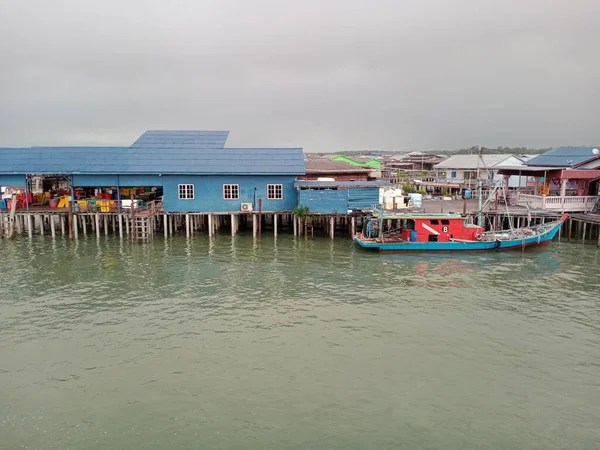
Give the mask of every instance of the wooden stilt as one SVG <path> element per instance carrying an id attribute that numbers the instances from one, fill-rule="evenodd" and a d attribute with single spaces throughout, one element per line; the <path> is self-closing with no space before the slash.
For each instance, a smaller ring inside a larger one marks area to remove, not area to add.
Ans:
<path id="1" fill-rule="evenodd" d="M 297 236 L 298 234 L 297 223 L 297 219 L 295 215 L 293 217 L 292 215 L 293 226 L 293 230 L 294 236 Z"/>
<path id="2" fill-rule="evenodd" d="M 168 238 L 168 233 L 169 227 L 168 220 L 168 216 L 169 215 L 165 214 L 163 216 L 164 238 Z"/>
<path id="3" fill-rule="evenodd" d="M 96 213 L 95 216 L 95 229 L 97 238 L 100 238 L 100 231 L 101 233 L 100 226 L 100 218 L 99 213 Z"/>
<path id="4" fill-rule="evenodd" d="M 105 236 L 108 236 L 108 218 L 106 214 L 104 217 L 104 226 Z"/>
<path id="5" fill-rule="evenodd" d="M 568 239 L 571 240 L 572 236 L 573 221 L 574 220 L 570 219 L 568 221 L 569 226 L 569 230 Z"/>
<path id="6" fill-rule="evenodd" d="M 253 226 L 253 237 L 256 238 L 257 236 L 257 217 L 254 213 L 252 216 Z"/>
<path id="7" fill-rule="evenodd" d="M 49 217 L 50 221 L 50 225 L 51 237 L 54 239 L 56 235 L 55 224 L 55 217 L 51 215 Z"/>
<path id="8" fill-rule="evenodd" d="M 277 237 L 278 229 L 278 216 L 279 215 L 275 214 L 273 216 L 273 223 L 274 235 L 275 239 Z"/>
<path id="9" fill-rule="evenodd" d="M 586 222 L 583 222 L 583 228 L 582 237 L 582 241 L 585 241 L 586 232 L 587 224 Z"/>
<path id="10" fill-rule="evenodd" d="M 44 233 L 44 216 L 42 215 L 38 216 L 36 216 L 37 220 L 39 224 L 40 231 L 40 235 L 43 235 Z"/>
<path id="11" fill-rule="evenodd" d="M 130 221 L 128 216 L 126 214 L 125 219 L 125 223 L 126 235 L 129 236 L 130 234 Z"/>
<path id="12" fill-rule="evenodd" d="M 329 226 L 329 230 L 330 238 L 333 239 L 334 239 L 335 227 L 335 219 L 332 215 L 332 217 L 330 217 Z"/>
<path id="13" fill-rule="evenodd" d="M 78 239 L 79 228 L 78 225 L 78 215 L 74 214 L 73 217 L 73 228 L 74 238 L 77 239 Z"/>
<path id="14" fill-rule="evenodd" d="M 65 221 L 64 216 L 61 215 L 60 218 L 61 234 L 64 236 L 66 233 Z"/>
<path id="15" fill-rule="evenodd" d="M 235 215 L 231 213 L 230 218 L 231 224 L 230 222 L 231 230 L 231 234 L 233 237 L 236 233 L 235 226 Z"/>
<path id="16" fill-rule="evenodd" d="M 208 220 L 208 233 L 209 237 L 212 237 L 214 233 L 213 220 L 213 216 L 212 214 L 208 214 L 207 218 Z"/>
<path id="17" fill-rule="evenodd" d="M 122 240 L 123 236 L 123 215 L 121 214 L 118 215 L 118 220 L 119 236 Z"/>
<path id="18" fill-rule="evenodd" d="M 27 214 L 27 223 L 28 237 L 31 238 L 33 237 L 33 227 L 31 214 Z"/>
<path id="19" fill-rule="evenodd" d="M 356 221 L 354 216 L 352 216 L 351 219 L 351 235 L 353 238 L 356 233 Z"/>
<path id="20" fill-rule="evenodd" d="M 189 238 L 190 236 L 190 215 L 188 214 L 185 215 L 186 227 L 186 237 Z"/>

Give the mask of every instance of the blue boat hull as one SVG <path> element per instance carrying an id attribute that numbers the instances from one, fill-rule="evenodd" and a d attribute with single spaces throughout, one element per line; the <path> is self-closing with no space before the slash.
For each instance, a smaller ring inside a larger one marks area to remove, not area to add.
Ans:
<path id="1" fill-rule="evenodd" d="M 375 239 L 362 239 L 358 236 L 354 236 L 354 241 L 364 248 L 369 249 L 377 250 L 381 252 L 470 252 L 500 250 L 516 250 L 534 246 L 548 245 L 556 235 L 561 227 L 562 223 L 558 223 L 555 227 L 545 233 L 523 239 L 496 241 L 443 242 L 379 242 Z"/>

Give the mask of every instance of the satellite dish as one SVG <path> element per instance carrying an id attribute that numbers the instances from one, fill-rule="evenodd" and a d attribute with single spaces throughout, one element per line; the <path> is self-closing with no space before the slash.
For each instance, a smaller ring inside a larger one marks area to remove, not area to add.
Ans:
<path id="1" fill-rule="evenodd" d="M 598 148 L 594 148 L 592 151 L 593 154 L 596 155 L 600 154 L 600 150 Z"/>

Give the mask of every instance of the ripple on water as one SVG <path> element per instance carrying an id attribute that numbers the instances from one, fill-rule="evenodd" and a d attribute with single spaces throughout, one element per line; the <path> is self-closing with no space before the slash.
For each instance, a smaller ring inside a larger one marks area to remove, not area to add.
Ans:
<path id="1" fill-rule="evenodd" d="M 137 245 L 112 239 L 2 241 L 4 265 L 0 296 L 0 394 L 3 416 L 0 432 L 7 448 L 82 448 L 195 448 L 200 443 L 209 448 L 394 448 L 405 442 L 408 448 L 594 448 L 598 441 L 600 334 L 600 309 L 597 249 L 564 243 L 554 244 L 545 251 L 475 255 L 381 255 L 360 250 L 345 240 L 279 238 L 276 242 L 265 235 L 259 244 L 247 236 L 218 236 L 214 242 L 201 235 L 190 241 L 180 238 Z"/>

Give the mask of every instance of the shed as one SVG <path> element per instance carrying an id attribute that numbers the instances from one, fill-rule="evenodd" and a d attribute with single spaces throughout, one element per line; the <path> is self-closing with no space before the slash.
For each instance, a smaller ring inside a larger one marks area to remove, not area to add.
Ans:
<path id="1" fill-rule="evenodd" d="M 294 184 L 298 192 L 298 205 L 304 207 L 308 208 L 310 212 L 318 214 L 344 214 L 361 211 L 370 211 L 379 206 L 380 197 L 379 192 L 381 187 L 391 186 L 390 182 L 382 181 L 341 182 L 337 181 L 296 181 Z"/>

